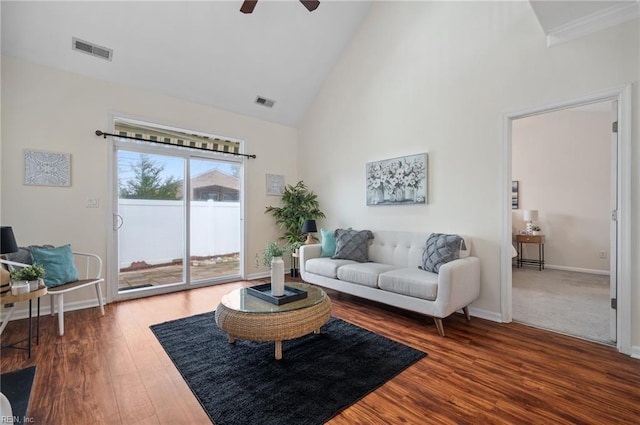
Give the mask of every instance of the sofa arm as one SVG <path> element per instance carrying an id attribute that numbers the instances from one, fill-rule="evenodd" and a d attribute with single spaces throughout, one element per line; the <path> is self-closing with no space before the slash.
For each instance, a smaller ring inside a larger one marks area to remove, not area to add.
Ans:
<path id="1" fill-rule="evenodd" d="M 436 302 L 435 317 L 445 317 L 468 305 L 480 296 L 480 259 L 476 257 L 466 257 L 466 258 L 454 260 L 441 266 L 438 277 L 438 290 Z"/>
<path id="2" fill-rule="evenodd" d="M 299 266 L 300 274 L 304 281 L 306 270 L 305 265 L 306 261 L 312 258 L 317 258 L 321 256 L 321 244 L 311 244 L 307 245 L 302 245 L 299 249 Z"/>

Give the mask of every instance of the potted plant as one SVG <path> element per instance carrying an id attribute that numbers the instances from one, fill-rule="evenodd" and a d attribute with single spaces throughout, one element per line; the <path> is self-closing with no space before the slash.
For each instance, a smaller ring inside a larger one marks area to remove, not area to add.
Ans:
<path id="1" fill-rule="evenodd" d="M 44 285 L 43 278 L 45 275 L 45 270 L 43 266 L 37 264 L 33 264 L 25 267 L 18 268 L 11 272 L 12 286 L 20 287 L 21 286 L 28 286 L 29 288 L 28 292 L 37 290 L 39 287 Z"/>
<path id="2" fill-rule="evenodd" d="M 539 226 L 535 225 L 533 225 L 532 228 L 532 235 L 537 235 L 541 234 L 541 228 Z"/>
<path id="3" fill-rule="evenodd" d="M 271 268 L 271 291 L 274 296 L 284 296 L 284 263 L 282 256 L 286 253 L 290 253 L 290 246 L 281 247 L 275 242 L 269 242 L 266 249 L 261 251 L 256 254 L 256 266 L 259 265 L 260 254 L 262 257 L 262 264 Z"/>
<path id="4" fill-rule="evenodd" d="M 276 223 L 280 228 L 285 230 L 285 235 L 279 239 L 285 240 L 289 245 L 298 243 L 298 248 L 305 240 L 305 234 L 302 233 L 302 225 L 305 220 L 314 220 L 320 218 L 325 218 L 325 214 L 319 209 L 319 203 L 315 194 L 307 188 L 303 181 L 299 181 L 295 186 L 286 185 L 281 201 L 282 206 L 278 207 L 270 206 L 266 207 L 265 213 L 270 213 L 274 216 Z"/>
<path id="5" fill-rule="evenodd" d="M 261 264 L 265 266 L 271 266 L 273 258 L 281 257 L 285 254 L 290 252 L 289 248 L 288 246 L 282 247 L 275 242 L 269 242 L 266 249 L 259 251 L 256 255 L 256 268 Z"/>

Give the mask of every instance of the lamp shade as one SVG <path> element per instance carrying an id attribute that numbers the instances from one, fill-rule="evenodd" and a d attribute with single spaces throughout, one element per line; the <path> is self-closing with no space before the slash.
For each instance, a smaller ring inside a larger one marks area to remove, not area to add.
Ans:
<path id="1" fill-rule="evenodd" d="M 305 220 L 303 223 L 301 231 L 303 233 L 312 233 L 317 232 L 316 220 Z"/>
<path id="2" fill-rule="evenodd" d="M 11 226 L 0 226 L 0 254 L 13 253 L 19 251 L 18 245 L 17 245 Z"/>
<path id="3" fill-rule="evenodd" d="M 523 215 L 523 220 L 526 221 L 534 221 L 538 220 L 538 210 L 524 210 Z"/>

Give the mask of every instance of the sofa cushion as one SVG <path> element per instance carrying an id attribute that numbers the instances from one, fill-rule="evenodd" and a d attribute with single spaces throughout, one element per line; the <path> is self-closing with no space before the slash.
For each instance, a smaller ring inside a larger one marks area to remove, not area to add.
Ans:
<path id="1" fill-rule="evenodd" d="M 319 257 L 321 258 L 314 258 L 310 259 L 305 262 L 305 268 L 306 272 L 311 273 L 330 278 L 337 279 L 337 270 L 342 266 L 349 264 L 355 264 L 355 262 L 350 260 L 334 260 L 334 259 Z"/>
<path id="2" fill-rule="evenodd" d="M 388 271 L 380 274 L 378 281 L 379 288 L 386 291 L 423 299 L 433 301 L 437 298 L 438 280 L 439 275 L 415 268 L 405 268 Z"/>
<path id="3" fill-rule="evenodd" d="M 321 235 L 321 257 L 331 257 L 335 254 L 336 248 L 336 240 L 334 235 L 334 231 L 326 230 L 322 228 L 320 229 Z"/>
<path id="4" fill-rule="evenodd" d="M 340 267 L 337 271 L 337 277 L 339 280 L 375 288 L 378 284 L 378 277 L 381 273 L 398 268 L 387 264 L 371 263 L 355 263 L 353 264 L 348 264 Z"/>
<path id="5" fill-rule="evenodd" d="M 467 249 L 464 245 L 464 239 L 458 235 L 448 234 L 434 233 L 429 236 L 426 242 L 422 258 L 423 262 L 422 269 L 431 272 L 438 273 L 441 266 L 448 262 L 459 258 L 459 253 L 461 249 Z"/>
<path id="6" fill-rule="evenodd" d="M 375 238 L 372 232 L 368 230 L 363 230 L 359 231 L 348 229 L 337 229 L 334 233 L 336 240 L 336 251 L 332 258 L 335 259 L 345 259 L 360 262 L 368 262 L 369 260 L 368 256 L 369 240 Z"/>

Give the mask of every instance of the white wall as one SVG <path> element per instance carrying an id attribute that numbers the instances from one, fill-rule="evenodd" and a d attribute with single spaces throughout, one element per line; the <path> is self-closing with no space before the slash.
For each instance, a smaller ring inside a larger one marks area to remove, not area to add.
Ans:
<path id="1" fill-rule="evenodd" d="M 526 228 L 521 216 L 525 209 L 539 210 L 539 218 L 537 222 L 545 236 L 545 260 L 548 266 L 589 271 L 609 272 L 609 267 L 611 176 L 611 112 L 583 111 L 570 109 L 514 120 L 512 130 L 512 178 L 519 181 L 519 209 L 513 211 L 513 227 L 517 230 Z M 537 258 L 537 246 L 524 244 L 523 248 L 528 249 L 525 258 Z M 600 251 L 607 252 L 607 258 L 603 259 L 599 256 Z M 610 102 L 604 106 L 612 107 Z"/>
<path id="2" fill-rule="evenodd" d="M 504 113 L 571 99 L 633 81 L 635 94 L 638 87 L 640 39 L 637 20 L 550 48 L 528 2 L 377 2 L 319 94 L 300 128 L 300 158 L 312 158 L 299 168 L 301 176 L 318 194 L 327 215 L 324 227 L 351 226 L 359 228 L 436 231 L 465 233 L 473 237 L 473 252 L 483 260 L 481 298 L 471 306 L 476 313 L 499 319 L 501 307 L 501 242 L 503 206 L 503 139 L 502 118 Z M 365 162 L 420 152 L 429 152 L 429 200 L 426 206 L 365 207 Z M 633 163 L 638 163 L 638 99 L 634 93 Z M 638 168 L 634 170 L 633 218 L 638 216 Z M 639 292 L 634 285 L 634 323 L 638 324 Z M 640 326 L 634 324 L 633 337 L 636 346 L 640 341 Z M 633 283 L 640 279 L 639 267 L 634 264 Z M 638 227 L 634 225 L 632 240 L 638 241 Z M 636 241 L 631 258 L 640 256 Z"/>
<path id="3" fill-rule="evenodd" d="M 105 130 L 110 128 L 109 118 L 112 113 L 191 130 L 245 140 L 247 153 L 256 154 L 258 159 L 246 160 L 244 190 L 246 194 L 245 237 L 247 254 L 244 260 L 247 274 L 255 273 L 254 254 L 281 234 L 272 217 L 264 215 L 264 207 L 275 200 L 265 195 L 265 173 L 285 174 L 287 184 L 296 182 L 297 132 L 292 128 L 263 121 L 153 93 L 49 68 L 8 57 L 2 57 L 2 156 L 1 171 L 2 225 L 12 225 L 19 244 L 24 245 L 47 242 L 57 244 L 71 243 L 74 249 L 93 252 L 107 260 L 107 237 L 111 223 L 110 171 L 108 161 L 109 143 L 93 133 L 98 129 Z M 23 185 L 23 149 L 70 153 L 72 165 L 72 186 L 67 188 Z M 96 298 L 89 290 L 64 301 L 73 302 Z M 85 208 L 87 197 L 100 199 L 100 207 L 96 209 Z M 116 275 L 107 274 L 109 285 L 116 285 Z M 107 264 L 107 273 L 113 265 Z"/>

